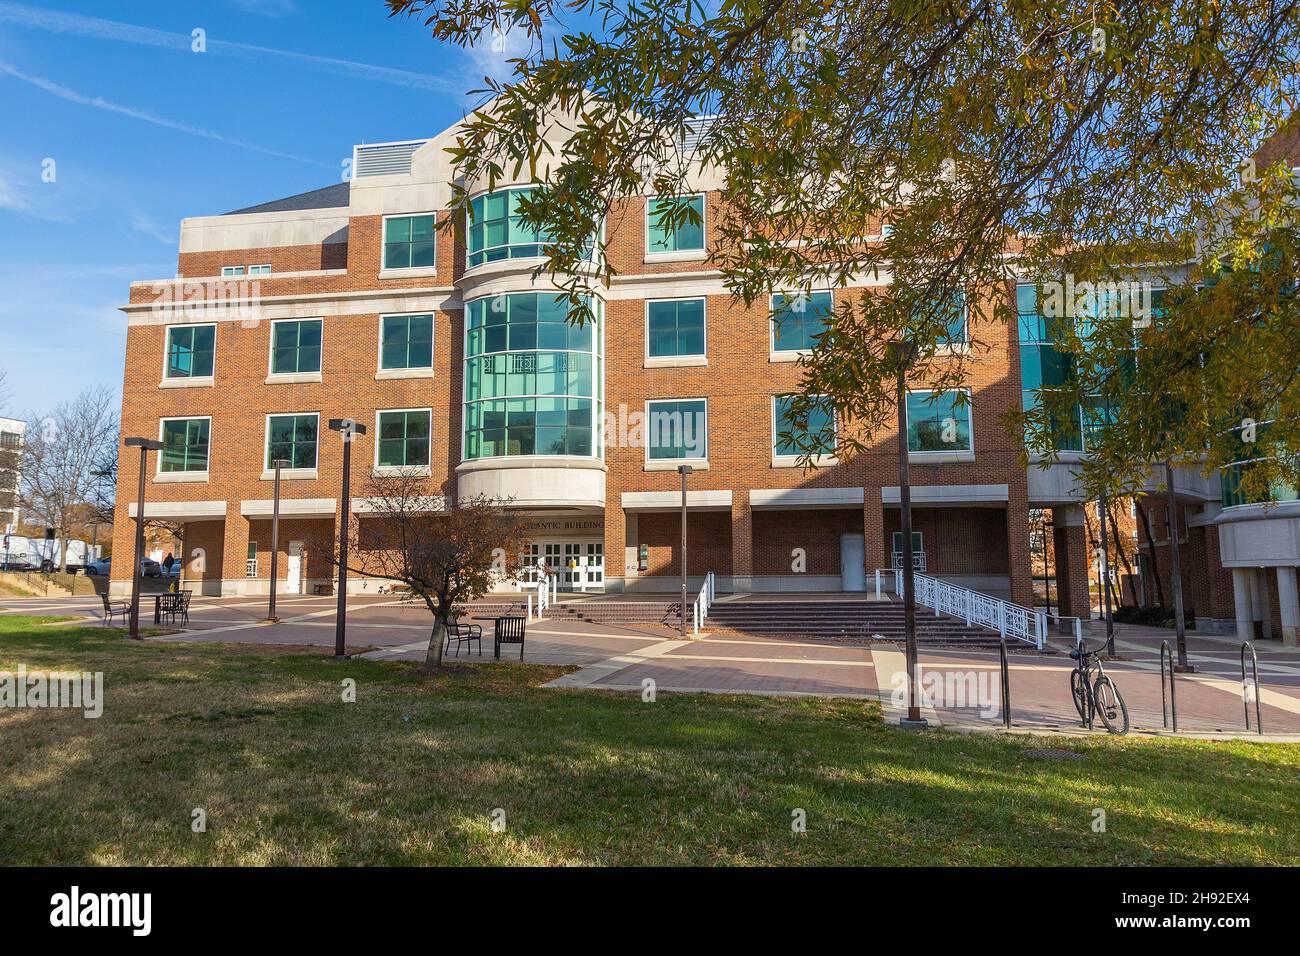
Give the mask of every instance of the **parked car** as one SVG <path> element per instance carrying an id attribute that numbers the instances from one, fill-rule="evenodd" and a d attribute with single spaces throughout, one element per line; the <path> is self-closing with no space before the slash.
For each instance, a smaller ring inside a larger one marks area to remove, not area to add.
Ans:
<path id="1" fill-rule="evenodd" d="M 159 577 L 162 572 L 161 565 L 153 559 L 146 557 L 141 557 L 140 571 L 142 576 L 153 577 Z"/>
<path id="2" fill-rule="evenodd" d="M 88 563 L 85 573 L 90 576 L 109 576 L 111 557 L 104 557 Z"/>
<path id="3" fill-rule="evenodd" d="M 181 577 L 182 567 L 182 562 L 179 560 L 175 560 L 170 568 L 163 568 L 163 574 L 172 579 L 178 579 Z"/>

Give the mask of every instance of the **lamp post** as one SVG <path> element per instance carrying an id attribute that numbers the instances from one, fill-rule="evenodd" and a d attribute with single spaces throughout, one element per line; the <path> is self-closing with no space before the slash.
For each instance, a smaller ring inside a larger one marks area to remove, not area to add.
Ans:
<path id="1" fill-rule="evenodd" d="M 140 451 L 140 461 L 138 481 L 137 510 L 131 601 L 129 619 L 129 638 L 140 639 L 139 623 L 140 581 L 144 544 L 145 503 L 147 458 L 149 450 L 160 451 L 163 447 L 162 441 L 138 437 L 127 437 L 124 443 L 126 447 L 138 447 Z"/>
<path id="2" fill-rule="evenodd" d="M 347 540 L 350 518 L 350 451 L 353 437 L 367 433 L 365 425 L 350 419 L 331 419 L 328 423 L 328 429 L 342 433 L 343 442 L 342 517 L 340 522 L 336 608 L 335 658 L 342 659 L 345 655 L 347 560 Z"/>
<path id="3" fill-rule="evenodd" d="M 687 577 L 687 476 L 693 472 L 693 467 L 689 465 L 681 465 L 678 469 L 681 479 L 681 597 L 680 636 L 682 640 L 686 639 L 686 612 L 688 588 Z"/>
<path id="4" fill-rule="evenodd" d="M 925 729 L 929 723 L 921 714 L 919 699 L 918 653 L 916 633 L 915 602 L 915 587 L 912 546 L 909 453 L 906 399 L 906 374 L 916 355 L 916 343 L 912 340 L 904 339 L 893 343 L 897 363 L 896 380 L 900 506 L 900 527 L 903 550 L 902 559 L 908 698 L 907 715 L 900 720 L 900 726 L 906 729 Z"/>
<path id="5" fill-rule="evenodd" d="M 278 526 L 281 490 L 281 474 L 283 468 L 289 467 L 290 461 L 282 459 L 276 459 L 271 462 L 274 469 L 274 477 L 270 582 L 268 609 L 265 623 L 278 623 L 278 618 L 276 614 L 276 593 L 278 577 Z"/>
<path id="6" fill-rule="evenodd" d="M 1100 498 L 1098 509 L 1099 528 L 1101 543 L 1101 570 L 1103 607 L 1106 626 L 1107 654 L 1113 656 L 1115 652 L 1113 622 L 1112 599 L 1107 531 L 1108 513 L 1108 496 L 1103 493 Z"/>
<path id="7" fill-rule="evenodd" d="M 1183 596 L 1179 542 L 1179 532 L 1178 507 L 1175 493 L 1173 469 L 1170 461 L 1166 459 L 1164 466 L 1168 495 L 1168 505 L 1167 509 L 1170 540 L 1171 574 L 1171 582 L 1174 594 L 1175 625 L 1178 661 L 1172 668 L 1181 673 L 1195 673 L 1195 667 L 1189 663 L 1187 656 Z"/>

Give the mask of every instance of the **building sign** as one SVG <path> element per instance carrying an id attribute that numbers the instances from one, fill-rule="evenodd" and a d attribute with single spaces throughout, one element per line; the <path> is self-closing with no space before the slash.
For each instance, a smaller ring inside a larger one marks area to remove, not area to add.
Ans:
<path id="1" fill-rule="evenodd" d="M 604 536 L 604 517 L 583 517 L 581 518 L 558 518 L 529 520 L 524 526 L 524 533 L 529 536 L 540 536 L 551 535 L 562 536 L 567 535 Z"/>

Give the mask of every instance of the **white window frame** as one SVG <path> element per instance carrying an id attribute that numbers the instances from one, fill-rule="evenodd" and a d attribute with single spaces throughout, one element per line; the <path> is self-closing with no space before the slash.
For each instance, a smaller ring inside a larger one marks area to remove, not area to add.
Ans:
<path id="1" fill-rule="evenodd" d="M 643 359 L 645 368 L 668 367 L 696 367 L 708 365 L 708 297 L 704 295 L 684 295 L 678 296 L 647 298 L 644 302 L 644 317 L 643 322 L 644 340 Z M 704 352 L 682 356 L 651 356 L 649 352 L 650 333 L 649 326 L 649 317 L 651 304 L 682 301 L 699 301 L 703 304 L 704 314 Z"/>
<path id="2" fill-rule="evenodd" d="M 264 439 L 262 450 L 263 471 L 261 476 L 262 480 L 273 480 L 275 476 L 275 469 L 267 467 L 269 460 L 269 425 L 271 417 L 296 417 L 311 416 L 317 419 L 317 436 L 316 463 L 312 468 L 286 468 L 281 470 L 281 477 L 286 480 L 313 479 L 318 478 L 319 460 L 319 447 L 322 436 L 320 432 L 321 412 L 280 411 L 265 414 Z"/>
<path id="3" fill-rule="evenodd" d="M 325 352 L 325 325 L 323 317 L 309 317 L 277 319 L 270 321 L 267 351 L 267 384 L 286 383 L 318 383 L 323 381 L 323 372 Z M 280 324 L 311 322 L 321 322 L 321 369 L 315 372 L 277 373 L 273 371 L 275 332 L 276 326 Z"/>
<path id="4" fill-rule="evenodd" d="M 248 276 L 257 275 L 267 275 L 272 273 L 272 267 L 270 263 L 250 264 L 247 269 Z M 255 269 L 260 271 L 254 272 Z"/>
<path id="5" fill-rule="evenodd" d="M 646 400 L 644 404 L 643 419 L 644 451 L 644 471 L 676 471 L 680 465 L 690 465 L 696 470 L 709 470 L 708 454 L 710 449 L 709 430 L 710 426 L 709 399 L 705 396 L 682 396 Z M 705 407 L 704 456 L 697 458 L 671 459 L 650 459 L 651 440 L 651 407 L 658 404 L 688 402 L 702 401 Z"/>
<path id="6" fill-rule="evenodd" d="M 379 246 L 379 278 L 410 276 L 436 276 L 439 260 L 439 242 L 437 236 L 437 229 L 439 222 L 437 211 L 424 211 L 395 213 L 382 216 Z M 394 268 L 387 268 L 384 264 L 384 251 L 387 222 L 393 219 L 419 217 L 432 215 L 434 222 L 434 260 L 431 266 L 414 266 Z"/>
<path id="7" fill-rule="evenodd" d="M 375 476 L 400 475 L 408 475 L 412 477 L 429 477 L 431 473 L 431 465 L 433 448 L 432 407 L 413 407 L 411 408 L 393 408 L 377 409 L 375 413 L 373 438 L 374 452 L 372 465 Z M 409 413 L 411 412 L 425 412 L 429 419 L 429 436 L 428 459 L 424 465 L 384 466 L 379 465 L 380 437 L 380 415 L 391 413 Z"/>
<path id="8" fill-rule="evenodd" d="M 246 276 L 246 267 L 243 265 L 234 265 L 230 266 L 221 266 L 220 278 L 238 278 Z"/>
<path id="9" fill-rule="evenodd" d="M 778 291 L 770 294 L 768 299 L 767 322 L 769 337 L 769 363 L 797 362 L 800 358 L 811 354 L 812 349 L 778 349 L 775 334 L 774 303 L 777 296 L 788 298 L 794 295 L 806 294 L 803 289 L 793 291 Z M 830 295 L 832 313 L 836 304 L 834 289 L 814 289 L 806 291 L 808 295 L 826 293 Z"/>
<path id="10" fill-rule="evenodd" d="M 781 393 L 772 395 L 770 400 L 771 444 L 772 467 L 799 467 L 801 463 L 801 455 L 782 455 L 777 453 L 778 428 L 777 403 L 780 398 L 787 397 L 795 393 Z M 836 453 L 838 446 L 838 415 L 832 405 L 831 418 L 834 440 L 834 450 L 829 454 L 820 454 L 812 456 L 810 461 L 813 466 L 827 466 L 839 463 Z M 826 398 L 823 394 L 815 397 Z"/>
<path id="11" fill-rule="evenodd" d="M 165 326 L 164 345 L 162 360 L 162 370 L 159 388 L 210 387 L 214 385 L 217 360 L 217 322 L 201 322 L 199 323 L 181 323 Z M 210 326 L 214 329 L 213 350 L 213 374 L 206 376 L 169 377 L 170 342 L 173 330 L 177 329 L 206 327 Z"/>
<path id="12" fill-rule="evenodd" d="M 968 385 L 950 389 L 918 388 L 907 388 L 906 396 L 923 393 L 932 394 L 937 392 L 958 391 L 965 392 L 967 396 L 965 406 L 970 444 L 969 449 L 946 451 L 933 450 L 929 451 L 914 451 L 908 448 L 908 459 L 929 463 L 975 462 L 975 437 L 973 391 Z M 905 415 L 905 430 L 900 440 L 909 441 L 910 419 Z"/>
<path id="13" fill-rule="evenodd" d="M 177 421 L 207 420 L 209 430 L 208 455 L 208 467 L 201 471 L 164 472 L 162 468 L 163 450 L 159 450 L 156 455 L 155 470 L 153 481 L 157 483 L 196 483 L 209 481 L 211 462 L 213 452 L 212 419 L 211 415 L 178 415 L 161 417 L 158 426 L 158 440 L 162 443 L 165 423 Z"/>
<path id="14" fill-rule="evenodd" d="M 379 315 L 376 329 L 377 339 L 376 371 L 375 380 L 383 380 L 422 378 L 435 378 L 433 361 L 436 354 L 437 340 L 436 326 L 438 313 L 434 310 L 425 311 L 397 312 L 383 313 Z M 424 367 L 386 369 L 382 366 L 383 356 L 383 330 L 385 318 L 401 318 L 428 315 L 431 319 L 431 351 L 430 366 Z"/>
<path id="15" fill-rule="evenodd" d="M 678 193 L 670 196 L 652 195 L 646 197 L 644 209 L 643 245 L 645 262 L 662 262 L 702 260 L 707 258 L 708 230 L 707 193 L 702 191 Z M 701 197 L 701 249 L 695 249 L 652 252 L 650 244 L 651 205 L 662 199 L 686 199 Z"/>

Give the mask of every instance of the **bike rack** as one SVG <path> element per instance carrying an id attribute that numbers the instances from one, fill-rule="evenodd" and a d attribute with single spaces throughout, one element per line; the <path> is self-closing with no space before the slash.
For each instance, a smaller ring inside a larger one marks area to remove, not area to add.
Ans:
<path id="1" fill-rule="evenodd" d="M 1256 728 L 1258 734 L 1263 735 L 1258 675 L 1258 662 L 1255 650 L 1250 642 L 1243 642 L 1240 653 L 1241 661 L 1241 681 L 1246 730 L 1250 731 L 1250 716 L 1249 697 L 1254 696 L 1256 716 Z M 1247 693 L 1246 672 L 1246 650 L 1250 651 L 1252 666 L 1252 675 L 1250 687 L 1251 693 Z"/>
<path id="2" fill-rule="evenodd" d="M 1173 655 L 1168 641 L 1161 641 L 1160 653 L 1161 682 L 1162 696 L 1162 723 L 1165 728 L 1170 727 L 1170 716 L 1172 716 L 1172 729 L 1174 733 L 1178 732 L 1175 685 L 1175 674 L 1173 666 Z M 1168 658 L 1168 698 L 1166 702 L 1166 658 Z"/>
<path id="3" fill-rule="evenodd" d="M 1009 677 L 1009 670 L 1007 648 L 1005 636 L 1000 636 L 1000 658 L 1002 702 L 1002 720 L 1004 729 L 1009 729 L 1011 725 Z"/>

